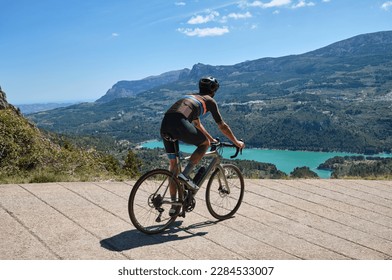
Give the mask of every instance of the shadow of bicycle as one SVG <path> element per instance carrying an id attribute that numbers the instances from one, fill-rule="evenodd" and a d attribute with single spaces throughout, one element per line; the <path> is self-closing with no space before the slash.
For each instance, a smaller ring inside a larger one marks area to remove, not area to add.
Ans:
<path id="1" fill-rule="evenodd" d="M 106 249 L 112 251 L 120 252 L 130 250 L 140 247 L 151 246 L 164 243 L 183 240 L 194 237 L 203 236 L 207 234 L 207 232 L 193 232 L 192 230 L 198 229 L 210 226 L 215 224 L 220 221 L 208 221 L 187 226 L 188 227 L 181 227 L 183 221 L 175 221 L 171 228 L 167 230 L 160 234 L 151 235 L 147 235 L 142 233 L 135 229 L 123 232 L 111 237 L 104 239 L 100 241 L 101 247 Z M 181 236 L 177 233 L 181 232 Z"/>

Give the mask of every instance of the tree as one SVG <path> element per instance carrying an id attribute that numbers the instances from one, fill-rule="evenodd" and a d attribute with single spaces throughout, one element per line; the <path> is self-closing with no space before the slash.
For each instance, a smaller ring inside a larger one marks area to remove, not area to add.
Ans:
<path id="1" fill-rule="evenodd" d="M 140 172 L 139 171 L 142 165 L 142 161 L 131 151 L 130 150 L 125 158 L 125 161 L 123 167 L 123 168 L 126 172 L 129 175 L 133 178 L 140 176 Z"/>
<path id="2" fill-rule="evenodd" d="M 314 172 L 309 169 L 310 168 L 305 166 L 303 167 L 296 167 L 290 174 L 291 177 L 296 178 L 319 178 L 319 176 Z"/>

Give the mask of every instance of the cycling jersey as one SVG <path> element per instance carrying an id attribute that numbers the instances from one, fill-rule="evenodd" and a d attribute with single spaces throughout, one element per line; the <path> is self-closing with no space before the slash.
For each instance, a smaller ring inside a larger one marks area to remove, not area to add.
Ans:
<path id="1" fill-rule="evenodd" d="M 166 113 L 166 114 L 179 113 L 181 114 L 191 122 L 196 119 L 210 111 L 216 123 L 222 122 L 222 118 L 220 113 L 216 102 L 213 98 L 208 95 L 203 95 L 191 94 L 185 96 L 172 105 Z"/>
<path id="2" fill-rule="evenodd" d="M 169 159 L 175 159 L 175 150 L 179 151 L 178 140 L 182 141 L 188 144 L 192 144 L 198 146 L 207 140 L 207 137 L 198 129 L 191 122 L 210 111 L 216 123 L 222 122 L 222 118 L 218 109 L 217 104 L 213 98 L 208 95 L 203 95 L 191 94 L 185 96 L 172 105 L 165 114 L 161 126 L 161 133 L 166 151 L 168 155 Z M 175 141 L 170 141 L 165 137 L 170 135 L 170 138 L 175 139 Z"/>

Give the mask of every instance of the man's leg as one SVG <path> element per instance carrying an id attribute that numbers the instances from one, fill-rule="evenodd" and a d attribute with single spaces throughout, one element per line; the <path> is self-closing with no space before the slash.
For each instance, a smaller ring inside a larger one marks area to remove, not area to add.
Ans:
<path id="1" fill-rule="evenodd" d="M 169 158 L 169 169 L 177 178 L 179 171 L 179 167 L 177 163 L 177 160 L 178 159 L 170 157 L 172 158 Z M 173 180 L 170 180 L 169 183 L 169 189 L 170 197 L 172 202 L 177 202 L 177 191 L 175 183 Z M 178 214 L 180 210 L 180 208 L 181 207 L 172 205 L 170 211 L 169 209 L 169 214 L 170 216 L 174 216 Z"/>
<path id="2" fill-rule="evenodd" d="M 193 170 L 194 168 L 200 161 L 203 157 L 207 151 L 210 145 L 210 142 L 207 138 L 205 141 L 201 143 L 193 153 L 191 156 L 187 165 L 182 173 L 186 176 L 188 177 Z"/>
<path id="3" fill-rule="evenodd" d="M 169 165 L 169 170 L 177 177 L 179 172 L 177 163 L 176 159 L 170 159 L 169 161 L 170 167 Z M 176 199 L 176 188 L 173 182 L 174 181 L 170 181 L 169 189 L 170 193 L 170 194 L 172 201 L 175 201 Z"/>

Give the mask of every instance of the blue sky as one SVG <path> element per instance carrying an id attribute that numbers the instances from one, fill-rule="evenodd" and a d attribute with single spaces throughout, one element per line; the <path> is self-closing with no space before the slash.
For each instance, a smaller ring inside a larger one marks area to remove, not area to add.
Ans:
<path id="1" fill-rule="evenodd" d="M 215 65 L 230 65 L 248 60 L 304 53 L 359 34 L 381 31 L 392 30 L 392 1 L 382 0 L 299 0 L 228 1 L 194 0 L 110 0 L 0 0 L 1 13 L 0 28 L 0 85 L 7 94 L 8 101 L 13 104 L 73 101 L 93 101 L 104 95 L 112 85 L 121 80 L 135 80 L 169 71 L 192 67 L 196 63 Z"/>

